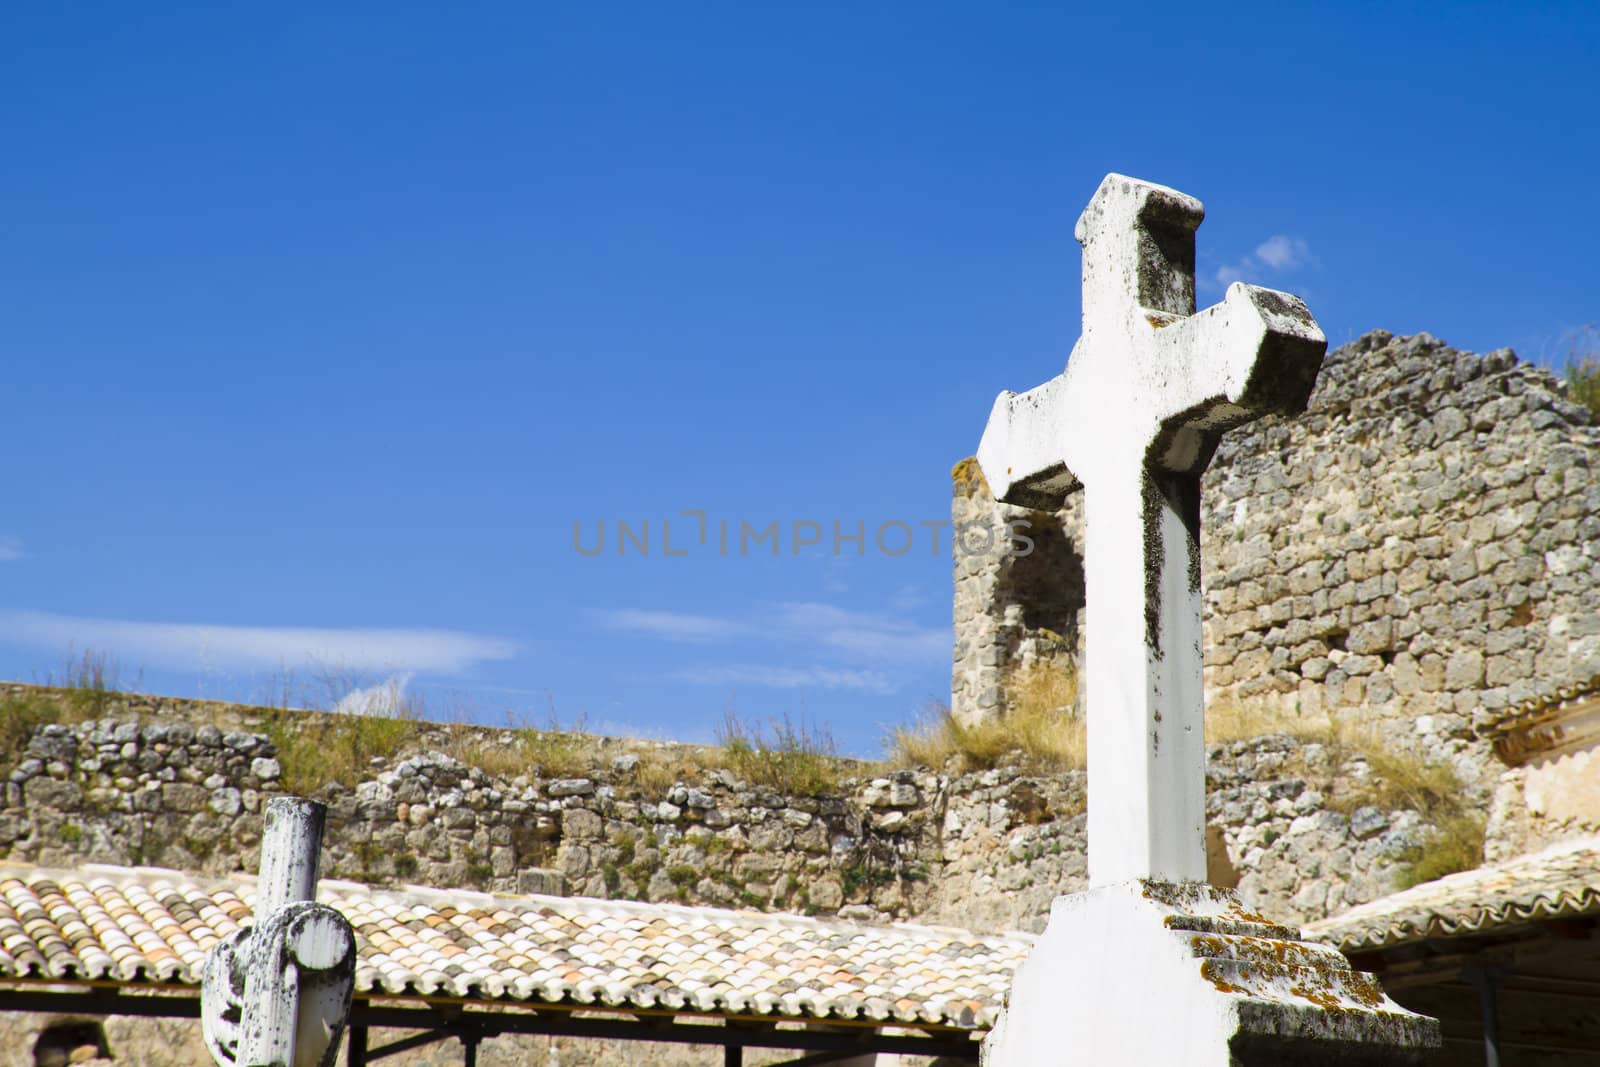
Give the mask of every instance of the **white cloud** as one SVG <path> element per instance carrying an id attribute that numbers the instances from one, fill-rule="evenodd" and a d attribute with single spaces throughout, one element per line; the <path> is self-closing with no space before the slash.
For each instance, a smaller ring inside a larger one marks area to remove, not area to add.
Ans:
<path id="1" fill-rule="evenodd" d="M 184 669 L 329 667 L 352 671 L 404 671 L 458 673 L 484 661 L 510 658 L 517 651 L 514 643 L 503 639 L 457 631 L 414 629 L 349 629 L 233 626 L 83 618 L 32 612 L 0 612 L 0 640 L 50 648 L 92 648 L 131 662 Z"/>
<path id="2" fill-rule="evenodd" d="M 333 710 L 342 713 L 385 717 L 397 715 L 402 709 L 405 689 L 411 678 L 410 673 L 391 676 L 383 681 L 364 688 L 357 688 L 349 692 L 338 701 Z"/>
<path id="3" fill-rule="evenodd" d="M 1304 240 L 1280 234 L 1272 236 L 1256 248 L 1255 257 L 1267 266 L 1280 271 L 1294 270 L 1308 262 L 1310 255 L 1308 246 Z"/>
<path id="4" fill-rule="evenodd" d="M 897 686 L 882 673 L 874 671 L 816 667 L 798 668 L 752 665 L 725 665 L 709 667 L 679 669 L 670 675 L 672 679 L 694 685 L 711 686 L 746 685 L 767 688 L 811 688 L 860 690 L 886 695 L 897 691 Z"/>
<path id="5" fill-rule="evenodd" d="M 1311 253 L 1308 243 L 1303 239 L 1283 234 L 1273 234 L 1258 245 L 1253 253 L 1242 257 L 1238 261 L 1217 267 L 1209 281 L 1202 277 L 1202 287 L 1212 287 L 1224 289 L 1236 281 L 1248 280 L 1249 276 L 1267 272 L 1286 273 L 1317 264 L 1317 258 Z"/>
<path id="6" fill-rule="evenodd" d="M 26 554 L 20 539 L 13 536 L 0 535 L 0 562 L 6 562 L 18 560 L 24 558 Z"/>
<path id="7" fill-rule="evenodd" d="M 602 623 L 610 628 L 635 631 L 670 640 L 697 643 L 705 643 L 729 639 L 738 635 L 742 628 L 734 622 L 709 616 L 673 612 L 632 609 L 624 609 L 599 613 Z"/>

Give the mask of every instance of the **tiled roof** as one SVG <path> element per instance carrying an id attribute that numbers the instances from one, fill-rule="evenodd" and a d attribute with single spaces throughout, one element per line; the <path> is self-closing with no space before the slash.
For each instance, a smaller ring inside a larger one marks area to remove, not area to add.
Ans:
<path id="1" fill-rule="evenodd" d="M 1561 844 L 1495 864 L 1441 878 L 1356 907 L 1337 916 L 1309 925 L 1307 935 L 1326 939 L 1347 952 L 1387 947 L 1424 938 L 1484 933 L 1537 920 L 1600 915 L 1600 835 Z"/>
<path id="2" fill-rule="evenodd" d="M 858 1019 L 910 1025 L 987 1029 L 993 1022 L 1015 970 L 1034 942 L 1029 934 L 986 936 L 954 929 L 870 924 L 621 901 L 382 888 L 324 879 L 318 898 L 342 911 L 355 928 L 358 944 L 357 993 L 669 1011 L 743 1017 Z M 208 947 L 251 919 L 255 878 L 203 879 L 161 869 L 86 866 L 72 871 L 0 864 L 0 979 L 114 980 L 134 985 L 198 985 Z"/>
<path id="3" fill-rule="evenodd" d="M 1481 720 L 1477 726 L 1478 734 L 1492 738 L 1529 720 L 1535 719 L 1559 710 L 1565 705 L 1590 697 L 1600 698 L 1600 673 L 1586 681 L 1559 688 L 1542 696 L 1509 706 Z"/>

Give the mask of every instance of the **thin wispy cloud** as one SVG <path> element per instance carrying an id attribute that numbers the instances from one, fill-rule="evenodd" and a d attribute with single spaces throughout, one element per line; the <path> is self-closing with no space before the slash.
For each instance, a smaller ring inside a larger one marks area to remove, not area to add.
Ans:
<path id="1" fill-rule="evenodd" d="M 609 628 L 642 633 L 668 640 L 695 643 L 707 643 L 727 640 L 738 636 L 742 628 L 737 622 L 709 616 L 665 611 L 622 609 L 597 613 L 601 623 Z"/>
<path id="2" fill-rule="evenodd" d="M 947 629 L 925 627 L 897 617 L 849 610 L 823 603 L 796 602 L 779 605 L 778 617 L 783 632 L 800 636 L 858 661 L 912 663 L 948 655 L 951 638 Z"/>
<path id="3" fill-rule="evenodd" d="M 1209 279 L 1201 278 L 1202 287 L 1224 289 L 1236 281 L 1246 281 L 1265 272 L 1287 273 L 1318 264 L 1305 240 L 1285 234 L 1274 234 L 1258 245 L 1254 251 L 1234 262 L 1220 265 Z"/>
<path id="4" fill-rule="evenodd" d="M 15 536 L 0 535 L 0 562 L 7 562 L 19 560 L 25 557 L 22 541 Z"/>
<path id="5" fill-rule="evenodd" d="M 923 587 L 915 585 L 907 585 L 901 587 L 892 594 L 889 600 L 889 607 L 898 612 L 907 612 L 924 607 L 934 602 L 936 598 Z"/>
<path id="6" fill-rule="evenodd" d="M 741 685 L 780 689 L 809 688 L 858 690 L 887 695 L 897 691 L 898 687 L 882 673 L 873 671 L 816 667 L 799 668 L 755 665 L 725 665 L 719 666 L 680 669 L 669 675 L 674 680 L 700 686 L 724 686 Z"/>
<path id="7" fill-rule="evenodd" d="M 897 693 L 906 670 L 936 665 L 949 656 L 950 634 L 946 627 L 926 627 L 898 615 L 859 611 L 828 603 L 803 601 L 763 605 L 747 616 L 731 617 L 637 609 L 601 613 L 602 625 L 671 642 L 725 647 L 743 659 L 754 647 L 762 659 L 776 649 L 787 664 L 754 664 L 747 661 L 678 667 L 666 675 L 668 680 L 703 686 L 750 686 L 785 689 L 847 689 L 883 694 Z M 792 665 L 800 657 L 821 661 L 805 666 Z"/>
<path id="8" fill-rule="evenodd" d="M 624 609 L 598 613 L 601 625 L 675 642 L 701 644 L 727 644 L 743 640 L 827 649 L 857 661 L 913 663 L 946 655 L 950 639 L 947 628 L 926 627 L 893 615 L 857 611 L 822 602 L 787 602 L 769 606 L 747 619 L 640 609 Z"/>
<path id="9" fill-rule="evenodd" d="M 515 643 L 500 638 L 449 630 L 405 629 L 341 629 L 298 627 L 258 627 L 100 619 L 16 611 L 0 613 L 0 641 L 54 649 L 93 648 L 129 662 L 182 669 L 205 668 L 271 669 L 336 666 L 350 671 L 459 673 L 485 661 L 511 658 L 517 651 Z"/>

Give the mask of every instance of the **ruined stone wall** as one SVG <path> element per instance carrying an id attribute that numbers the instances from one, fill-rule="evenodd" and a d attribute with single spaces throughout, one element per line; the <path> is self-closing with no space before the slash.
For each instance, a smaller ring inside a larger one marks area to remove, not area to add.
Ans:
<path id="1" fill-rule="evenodd" d="M 646 779 L 638 755 L 596 738 L 586 772 L 493 774 L 431 747 L 451 731 L 420 725 L 402 750 L 374 761 L 353 785 L 327 783 L 316 795 L 330 805 L 323 874 L 375 882 L 561 893 L 955 925 L 983 930 L 1042 929 L 1054 896 L 1086 887 L 1084 774 L 1037 775 L 1010 766 L 962 774 L 858 765 L 830 796 L 793 795 L 748 784 L 721 767 L 665 779 Z M 281 789 L 287 770 L 270 735 L 252 727 L 253 709 L 118 696 L 92 721 L 35 725 L 18 751 L 4 753 L 5 795 L 0 814 L 0 859 L 64 866 L 93 862 L 173 867 L 211 874 L 256 870 L 263 803 Z M 1426 838 L 1420 814 L 1362 801 L 1360 758 L 1281 735 L 1211 746 L 1209 784 L 1213 880 L 1236 883 L 1249 904 L 1282 919 L 1304 922 L 1393 890 Z M 624 1062 L 675 1067 L 714 1060 L 714 1050 L 506 1037 L 484 1045 L 481 1062 L 515 1067 Z M 207 1063 L 193 1023 L 112 1019 L 105 1025 L 114 1062 L 183 1067 Z M 0 1020 L 0 1045 L 30 1066 L 32 1042 L 53 1017 L 13 1015 Z M 450 1043 L 397 1058 L 400 1067 L 461 1063 L 459 1046 Z M 485 728 L 481 740 L 511 746 L 516 738 Z"/>
<path id="2" fill-rule="evenodd" d="M 1294 419 L 1266 419 L 1228 434 L 1203 482 L 1206 684 L 1212 706 L 1244 705 L 1289 715 L 1364 719 L 1426 758 L 1450 761 L 1475 788 L 1486 790 L 1498 768 L 1473 733 L 1474 719 L 1600 672 L 1600 431 L 1585 408 L 1567 400 L 1555 378 L 1503 349 L 1483 356 L 1460 352 L 1425 334 L 1400 339 L 1378 330 L 1329 353 L 1306 414 Z M 985 715 L 998 707 L 1001 680 L 1035 631 L 1025 600 L 1003 579 L 1014 561 L 960 557 L 956 562 L 954 708 L 960 716 Z M 999 522 L 1014 511 L 988 501 L 981 479 L 957 478 L 954 514 L 959 522 L 990 514 Z M 1081 609 L 1045 624 L 1053 634 L 1080 632 L 1088 621 Z M 1071 586 L 1081 582 L 1081 563 L 1035 573 Z M 1081 546 L 1080 517 L 1071 511 L 1059 516 L 1064 542 Z M 1025 593 L 1057 604 L 1074 601 L 1070 588 Z"/>
<path id="3" fill-rule="evenodd" d="M 511 892 L 541 892 L 822 912 L 862 918 L 909 915 L 907 886 L 927 877 L 917 846 L 939 783 L 910 771 L 843 779 L 839 796 L 789 796 L 742 781 L 715 766 L 676 781 L 645 780 L 640 756 L 595 738 L 583 772 L 541 773 L 532 754 L 526 773 L 491 774 L 440 750 L 446 733 L 459 745 L 461 729 L 418 725 L 398 752 L 374 758 L 354 782 L 329 782 L 308 792 L 330 807 L 322 873 L 329 877 Z M 140 720 L 119 698 L 101 719 L 38 725 L 10 758 L 0 816 L 0 857 L 51 866 L 90 862 L 168 867 L 209 874 L 256 869 L 264 802 L 283 790 L 284 769 L 268 733 L 193 721 L 194 708 L 156 701 Z M 485 745 L 513 751 L 521 739 L 510 732 L 476 730 Z"/>
<path id="4" fill-rule="evenodd" d="M 639 756 L 596 738 L 585 771 L 491 773 L 437 749 L 438 728 L 422 725 L 398 752 L 373 759 L 357 782 L 327 784 L 310 792 L 330 807 L 322 873 L 365 882 L 675 902 L 875 920 L 928 921 L 983 929 L 1041 929 L 1053 896 L 1085 885 L 1085 785 L 1082 771 L 1033 775 L 1013 766 L 962 773 L 845 762 L 837 790 L 803 796 L 748 782 L 708 759 L 671 778 L 646 775 Z M 8 761 L 0 817 L 0 859 L 67 867 L 87 862 L 166 867 L 206 874 L 256 870 L 264 802 L 283 790 L 285 767 L 266 733 L 190 720 L 192 710 L 137 698 L 167 713 L 142 722 L 120 703 L 101 719 L 37 725 Z M 1329 755 L 1320 746 L 1278 735 L 1210 748 L 1210 799 L 1217 870 L 1232 869 L 1252 905 L 1295 922 L 1316 918 L 1392 889 L 1422 831 L 1417 814 L 1362 807 L 1360 753 Z M 482 728 L 482 740 L 509 749 L 517 737 Z"/>
<path id="5" fill-rule="evenodd" d="M 962 723 L 971 724 L 999 713 L 1008 700 L 1008 688 L 1019 670 L 1072 667 L 1080 657 L 1085 602 L 1081 540 L 1081 495 L 1070 498 L 1059 513 L 1046 513 L 994 502 L 975 461 L 968 459 L 953 470 L 952 522 L 954 534 L 954 633 L 951 710 Z M 993 550 L 1012 543 L 1013 523 L 1031 543 L 1025 555 Z"/>

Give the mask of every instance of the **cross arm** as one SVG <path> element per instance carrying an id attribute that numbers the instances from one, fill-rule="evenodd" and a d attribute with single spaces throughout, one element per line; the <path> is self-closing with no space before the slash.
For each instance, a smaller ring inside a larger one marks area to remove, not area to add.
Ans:
<path id="1" fill-rule="evenodd" d="M 1305 410 L 1326 350 L 1327 340 L 1306 305 L 1294 295 L 1237 282 L 1230 286 L 1222 302 L 1155 332 L 1170 363 L 1183 368 L 1183 386 L 1171 396 L 1171 408 L 1148 459 L 1166 470 L 1197 472 L 1207 464 L 1220 433 L 1266 414 L 1294 414 Z"/>
<path id="2" fill-rule="evenodd" d="M 1082 484 L 1067 467 L 1061 452 L 1059 425 L 1065 405 L 1063 399 L 1067 385 L 1066 376 L 1058 376 L 1025 393 L 1003 392 L 997 397 L 977 451 L 977 460 L 996 500 L 1038 510 L 1055 510 Z"/>

